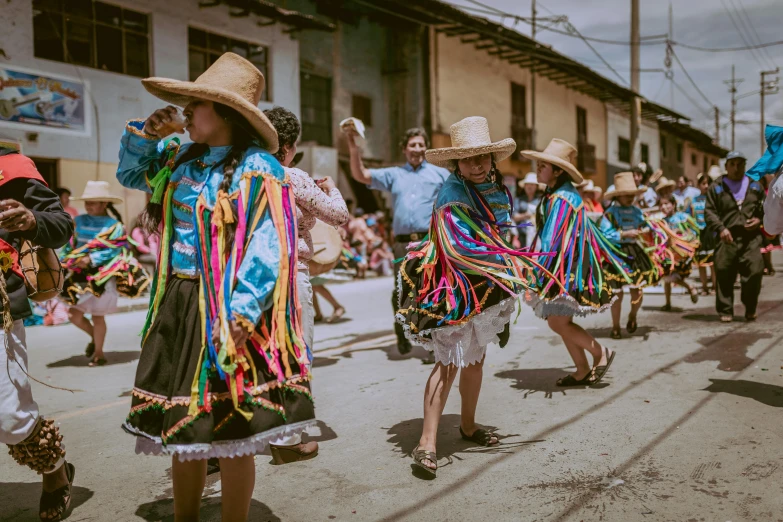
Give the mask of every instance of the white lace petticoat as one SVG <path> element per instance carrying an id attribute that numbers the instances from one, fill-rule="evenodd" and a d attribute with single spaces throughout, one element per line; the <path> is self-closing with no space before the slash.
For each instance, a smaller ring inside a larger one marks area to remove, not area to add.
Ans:
<path id="1" fill-rule="evenodd" d="M 543 299 L 536 294 L 531 292 L 530 296 L 523 299 L 524 302 L 533 308 L 535 315 L 540 318 L 546 319 L 550 316 L 576 316 L 583 317 L 591 314 L 603 312 L 611 307 L 617 297 L 616 295 L 611 298 L 610 302 L 599 307 L 588 306 L 579 304 L 571 295 L 567 294 L 560 295 L 553 299 Z"/>
<path id="2" fill-rule="evenodd" d="M 504 300 L 499 303 L 488 308 L 461 325 L 447 326 L 422 331 L 417 334 L 413 333 L 401 314 L 397 314 L 397 320 L 403 325 L 406 337 L 414 344 L 433 352 L 436 361 L 444 365 L 453 365 L 459 367 L 465 367 L 479 362 L 485 357 L 487 346 L 491 343 L 499 344 L 498 334 L 502 333 L 515 307 L 516 296 Z M 430 335 L 431 340 L 423 336 Z"/>

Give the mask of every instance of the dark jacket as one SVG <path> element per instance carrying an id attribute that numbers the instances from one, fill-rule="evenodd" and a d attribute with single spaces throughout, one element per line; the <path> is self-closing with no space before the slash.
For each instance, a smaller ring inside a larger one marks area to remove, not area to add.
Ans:
<path id="1" fill-rule="evenodd" d="M 66 244 L 73 233 L 73 221 L 70 215 L 63 210 L 58 196 L 44 184 L 34 179 L 21 178 L 12 180 L 0 185 L 0 200 L 12 199 L 20 202 L 32 212 L 36 220 L 36 228 L 26 232 L 10 232 L 0 227 L 0 239 L 6 241 L 19 252 L 24 238 L 40 246 L 52 248 L 59 248 Z M 32 314 L 27 295 L 24 280 L 10 270 L 5 273 L 7 289 L 11 304 L 11 312 L 14 320 L 22 319 Z"/>
<path id="2" fill-rule="evenodd" d="M 763 220 L 763 205 L 765 197 L 764 189 L 759 182 L 751 180 L 741 209 L 737 204 L 729 188 L 724 182 L 724 178 L 720 177 L 712 184 L 706 195 L 705 218 L 707 229 L 718 236 L 724 229 L 729 229 L 733 237 L 737 238 L 742 237 L 750 238 L 762 233 L 759 228 L 748 232 L 744 227 L 747 220 L 755 217 Z"/>

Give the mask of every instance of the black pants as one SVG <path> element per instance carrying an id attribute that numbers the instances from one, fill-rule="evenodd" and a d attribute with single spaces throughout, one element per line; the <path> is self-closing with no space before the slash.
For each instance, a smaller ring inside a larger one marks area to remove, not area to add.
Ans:
<path id="1" fill-rule="evenodd" d="M 398 275 L 401 267 L 401 263 L 394 263 L 394 289 L 392 295 L 392 308 L 395 315 L 399 307 L 398 291 L 397 284 Z M 395 260 L 404 257 L 407 252 L 407 242 L 395 242 L 392 247 Z M 395 333 L 397 337 L 398 345 L 406 342 L 403 326 L 397 322 L 395 317 L 394 324 Z"/>
<path id="2" fill-rule="evenodd" d="M 733 316 L 734 292 L 734 285 L 738 273 L 741 278 L 741 300 L 745 308 L 746 315 L 755 315 L 762 283 L 764 264 L 761 252 L 762 240 L 761 233 L 748 236 L 736 234 L 732 244 L 722 243 L 715 249 L 714 269 L 716 274 L 717 286 L 716 309 L 719 315 Z"/>

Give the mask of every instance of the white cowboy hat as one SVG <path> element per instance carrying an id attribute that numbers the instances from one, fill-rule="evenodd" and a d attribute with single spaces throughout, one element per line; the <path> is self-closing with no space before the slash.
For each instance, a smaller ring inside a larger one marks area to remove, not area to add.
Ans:
<path id="1" fill-rule="evenodd" d="M 123 198 L 117 195 L 111 194 L 109 182 L 104 181 L 88 181 L 80 198 L 72 198 L 77 201 L 95 201 L 113 203 L 123 203 Z"/>
<path id="2" fill-rule="evenodd" d="M 452 170 L 456 168 L 457 160 L 485 154 L 492 154 L 493 160 L 497 163 L 511 156 L 516 148 L 516 142 L 509 138 L 493 143 L 490 138 L 488 123 L 485 117 L 473 117 L 466 118 L 450 126 L 451 147 L 432 149 L 425 151 L 425 158 L 431 164 Z"/>
<path id="3" fill-rule="evenodd" d="M 662 189 L 668 188 L 672 188 L 676 187 L 676 183 L 673 181 L 665 177 L 661 177 L 658 183 L 655 188 L 656 193 L 660 193 Z"/>
<path id="4" fill-rule="evenodd" d="M 184 107 L 196 99 L 213 101 L 230 107 L 240 113 L 259 134 L 264 141 L 264 145 L 271 154 L 278 151 L 278 137 L 275 129 L 267 117 L 258 107 L 265 84 L 264 76 L 252 63 L 236 54 L 228 52 L 221 56 L 203 73 L 193 82 L 156 77 L 148 78 L 141 81 L 144 88 L 154 96 L 174 105 Z"/>
<path id="5" fill-rule="evenodd" d="M 545 190 L 546 185 L 538 182 L 537 175 L 531 172 L 525 175 L 523 179 L 518 181 L 518 185 L 520 188 L 524 188 L 524 186 L 530 184 L 535 185 L 541 190 Z"/>
<path id="6" fill-rule="evenodd" d="M 614 180 L 614 190 L 608 191 L 605 195 L 605 199 L 611 199 L 620 196 L 631 195 L 636 196 L 646 192 L 646 187 L 638 188 L 634 180 L 634 176 L 632 172 L 622 172 L 615 175 Z"/>
<path id="7" fill-rule="evenodd" d="M 523 157 L 549 163 L 562 169 L 570 175 L 574 183 L 578 184 L 583 182 L 583 177 L 576 167 L 575 164 L 577 153 L 577 149 L 567 142 L 557 138 L 552 139 L 543 152 L 539 152 L 530 150 L 525 150 L 520 153 Z"/>
<path id="8" fill-rule="evenodd" d="M 592 192 L 595 190 L 595 186 L 593 181 L 591 180 L 587 180 L 578 186 L 581 188 L 583 192 Z"/>

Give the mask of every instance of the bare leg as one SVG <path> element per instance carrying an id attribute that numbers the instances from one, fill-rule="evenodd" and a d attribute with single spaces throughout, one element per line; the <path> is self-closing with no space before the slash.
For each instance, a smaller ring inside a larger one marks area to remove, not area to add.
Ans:
<path id="1" fill-rule="evenodd" d="M 315 321 L 318 322 L 322 320 L 323 316 L 320 307 L 317 289 L 321 286 L 319 285 L 311 287 L 313 288 L 313 303 L 315 314 Z"/>
<path id="2" fill-rule="evenodd" d="M 104 357 L 103 350 L 107 331 L 107 327 L 104 316 L 93 316 L 93 341 L 95 345 L 94 359 L 99 359 Z"/>
<path id="3" fill-rule="evenodd" d="M 424 399 L 424 416 L 423 429 L 419 444 L 420 449 L 435 452 L 436 448 L 438 426 L 452 385 L 459 369 L 453 365 L 445 366 L 438 361 L 433 369 L 426 385 Z M 434 469 L 437 464 L 424 460 L 425 465 Z"/>
<path id="4" fill-rule="evenodd" d="M 343 308 L 341 304 L 337 301 L 328 289 L 323 285 L 319 285 L 314 287 L 313 288 L 315 293 L 320 295 L 326 299 L 332 307 L 336 310 L 340 308 Z"/>
<path id="5" fill-rule="evenodd" d="M 699 274 L 702 286 L 702 290 L 703 294 L 707 295 L 709 291 L 708 283 L 707 268 L 706 266 L 699 266 Z"/>
<path id="6" fill-rule="evenodd" d="M 92 323 L 86 319 L 83 312 L 71 306 L 68 311 L 69 320 L 78 328 L 88 334 L 91 338 L 94 336 Z"/>
<path id="7" fill-rule="evenodd" d="M 667 308 L 671 308 L 671 293 L 672 287 L 671 283 L 667 281 L 667 282 L 664 283 L 665 303 L 665 307 Z"/>
<path id="8" fill-rule="evenodd" d="M 631 304 L 631 309 L 629 315 L 629 321 L 636 321 L 637 314 L 640 309 L 642 305 L 643 299 L 643 290 L 639 288 L 633 288 L 630 290 Z"/>
<path id="9" fill-rule="evenodd" d="M 577 369 L 574 377 L 578 379 L 584 378 L 589 372 L 591 368 L 587 361 L 585 351 L 589 351 L 593 358 L 594 366 L 606 365 L 607 361 L 605 351 L 601 345 L 587 332 L 580 326 L 574 323 L 571 317 L 565 316 L 550 316 L 547 320 L 550 327 L 553 331 L 562 337 Z"/>
<path id="10" fill-rule="evenodd" d="M 206 478 L 207 460 L 198 460 L 181 462 L 176 455 L 172 457 L 172 475 L 174 502 L 174 522 L 198 522 L 202 496 Z"/>
<path id="11" fill-rule="evenodd" d="M 250 455 L 241 457 L 219 459 L 222 485 L 221 495 L 222 517 L 222 522 L 243 522 L 247 520 L 255 482 L 255 466 L 254 457 Z"/>
<path id="12" fill-rule="evenodd" d="M 612 305 L 611 311 L 612 315 L 612 320 L 613 326 L 612 328 L 613 332 L 620 332 L 620 327 L 622 311 L 622 303 L 624 296 L 624 291 L 620 289 L 614 293 L 617 295 L 617 299 Z"/>

